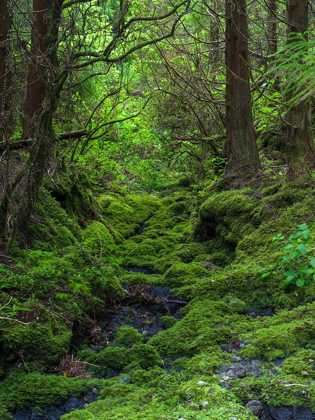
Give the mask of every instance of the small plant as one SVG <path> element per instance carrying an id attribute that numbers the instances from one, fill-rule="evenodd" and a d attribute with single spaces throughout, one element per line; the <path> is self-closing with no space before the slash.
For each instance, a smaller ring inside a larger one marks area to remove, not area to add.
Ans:
<path id="1" fill-rule="evenodd" d="M 1 262 L 0 264 L 0 273 L 8 274 L 9 272 L 9 270 L 5 268 L 3 264 Z"/>
<path id="2" fill-rule="evenodd" d="M 284 284 L 287 285 L 295 283 L 299 287 L 310 284 L 312 280 L 315 280 L 315 258 L 310 256 L 309 255 L 311 239 L 311 231 L 306 223 L 302 223 L 299 227 L 298 231 L 289 237 L 289 242 L 282 247 L 282 249 L 285 254 L 278 263 L 261 269 L 260 272 L 263 278 L 269 277 L 272 273 L 280 271 L 284 273 L 285 277 Z M 284 240 L 283 234 L 279 234 L 272 239 L 274 243 L 278 244 Z M 315 223 L 313 223 L 311 228 L 315 228 Z"/>

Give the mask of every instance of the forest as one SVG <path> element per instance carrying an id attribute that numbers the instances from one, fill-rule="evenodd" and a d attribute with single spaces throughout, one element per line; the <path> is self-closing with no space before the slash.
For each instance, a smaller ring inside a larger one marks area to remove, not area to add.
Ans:
<path id="1" fill-rule="evenodd" d="M 0 420 L 206 420 L 315 420 L 315 99 L 315 2 L 303 0 L 0 0 Z"/>

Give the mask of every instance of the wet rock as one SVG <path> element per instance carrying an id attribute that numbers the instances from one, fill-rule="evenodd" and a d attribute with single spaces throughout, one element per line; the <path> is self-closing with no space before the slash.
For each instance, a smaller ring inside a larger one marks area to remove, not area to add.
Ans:
<path id="1" fill-rule="evenodd" d="M 233 369 L 229 369 L 225 374 L 227 376 L 231 378 L 235 378 L 237 377 Z"/>
<path id="2" fill-rule="evenodd" d="M 275 407 L 270 407 L 266 405 L 264 407 L 263 413 L 260 418 L 262 420 L 315 420 L 315 414 L 309 408 L 301 407 L 287 407 L 283 406 Z"/>
<path id="3" fill-rule="evenodd" d="M 72 411 L 76 409 L 83 409 L 86 405 L 96 401 L 97 397 L 96 392 L 90 391 L 85 395 L 81 397 L 72 397 L 65 401 L 62 405 L 54 407 L 48 407 L 42 410 L 42 412 L 34 412 L 32 406 L 26 409 L 18 410 L 13 414 L 14 420 L 59 420 L 61 416 Z"/>
<path id="4" fill-rule="evenodd" d="M 235 365 L 233 369 L 234 371 L 235 376 L 239 378 L 245 378 L 247 374 L 247 371 L 245 367 L 241 365 Z"/>
<path id="5" fill-rule="evenodd" d="M 230 342 L 229 343 L 230 346 L 234 348 L 239 347 L 241 343 L 241 342 L 238 338 L 236 339 L 235 339 Z"/>
<path id="6" fill-rule="evenodd" d="M 131 267 L 123 266 L 122 268 L 127 271 L 129 272 L 133 272 L 147 274 L 154 274 L 154 272 L 152 268 L 148 267 Z"/>
<path id="7" fill-rule="evenodd" d="M 220 386 L 224 388 L 231 389 L 231 387 L 228 381 L 221 381 L 220 384 Z"/>
<path id="8" fill-rule="evenodd" d="M 228 372 L 229 368 L 230 370 L 230 365 L 228 364 L 222 364 L 220 367 L 220 373 L 224 373 Z"/>
<path id="9" fill-rule="evenodd" d="M 261 416 L 263 412 L 263 408 L 264 408 L 261 402 L 256 400 L 251 400 L 253 401 L 249 401 L 245 406 L 247 409 L 252 411 L 255 416 L 259 417 Z"/>
<path id="10" fill-rule="evenodd" d="M 235 355 L 234 357 L 233 355 L 232 361 L 235 363 L 241 362 L 243 359 L 240 357 Z"/>

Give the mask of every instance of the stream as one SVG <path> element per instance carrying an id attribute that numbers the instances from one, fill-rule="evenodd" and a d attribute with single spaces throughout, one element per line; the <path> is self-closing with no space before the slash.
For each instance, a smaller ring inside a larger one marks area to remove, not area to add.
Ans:
<path id="1" fill-rule="evenodd" d="M 158 286 L 150 287 L 140 285 L 124 286 L 126 292 L 126 296 L 119 305 L 110 311 L 106 317 L 100 319 L 96 328 L 100 331 L 101 341 L 89 345 L 93 351 L 100 352 L 104 347 L 116 345 L 112 343 L 116 331 L 123 326 L 129 326 L 135 328 L 143 337 L 145 342 L 154 335 L 166 328 L 160 320 L 163 315 L 173 316 L 176 320 L 180 320 L 179 311 L 187 302 L 178 301 L 169 294 L 171 288 Z M 26 409 L 16 410 L 13 414 L 15 420 L 58 420 L 61 416 L 70 412 L 76 409 L 83 409 L 89 404 L 97 400 L 97 390 L 91 389 L 85 394 L 79 397 L 71 397 L 62 404 L 54 407 L 48 407 L 40 412 L 34 411 L 34 407 L 30 407 Z M 109 372 L 99 373 L 94 377 L 107 379 L 118 375 L 122 372 L 115 370 Z M 166 364 L 162 366 L 166 369 L 171 368 Z M 138 272 L 134 268 L 129 270 Z"/>

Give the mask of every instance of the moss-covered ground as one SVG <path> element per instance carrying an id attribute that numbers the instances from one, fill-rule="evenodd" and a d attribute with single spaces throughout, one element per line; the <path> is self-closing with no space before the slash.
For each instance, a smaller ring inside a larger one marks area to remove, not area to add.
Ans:
<path id="1" fill-rule="evenodd" d="M 33 227 L 36 251 L 17 251 L 9 268 L 2 266 L 0 310 L 1 350 L 0 417 L 7 420 L 15 409 L 32 406 L 42 409 L 50 405 L 56 405 L 71 396 L 81 395 L 96 386 L 99 401 L 61 417 L 66 420 L 119 419 L 188 419 L 256 419 L 253 413 L 244 406 L 253 399 L 274 406 L 305 406 L 315 411 L 315 288 L 313 284 L 301 288 L 284 284 L 284 275 L 280 270 L 263 279 L 260 269 L 279 262 L 283 254 L 282 243 L 272 238 L 281 233 L 285 237 L 295 232 L 300 223 L 312 224 L 315 219 L 314 187 L 287 183 L 239 190 L 204 189 L 201 194 L 188 186 L 168 189 L 158 196 L 135 193 L 116 187 L 96 195 L 83 188 L 67 186 L 59 196 L 50 187 L 43 195 Z M 125 285 L 157 285 L 170 287 L 177 300 L 189 302 L 181 310 L 179 321 L 167 315 L 161 318 L 164 330 L 148 340 L 131 327 L 124 327 L 115 332 L 110 344 L 97 351 L 92 345 L 96 339 L 92 332 L 99 317 L 104 317 L 125 295 Z M 77 371 L 63 362 L 69 352 L 80 367 Z M 118 374 L 110 379 L 99 378 L 99 373 L 114 371 Z M 253 361 L 259 364 L 260 374 L 249 367 Z M 315 252 L 314 240 L 309 243 L 309 254 Z M 239 376 L 230 373 L 241 369 Z M 51 209 L 47 214 L 47 201 Z"/>

